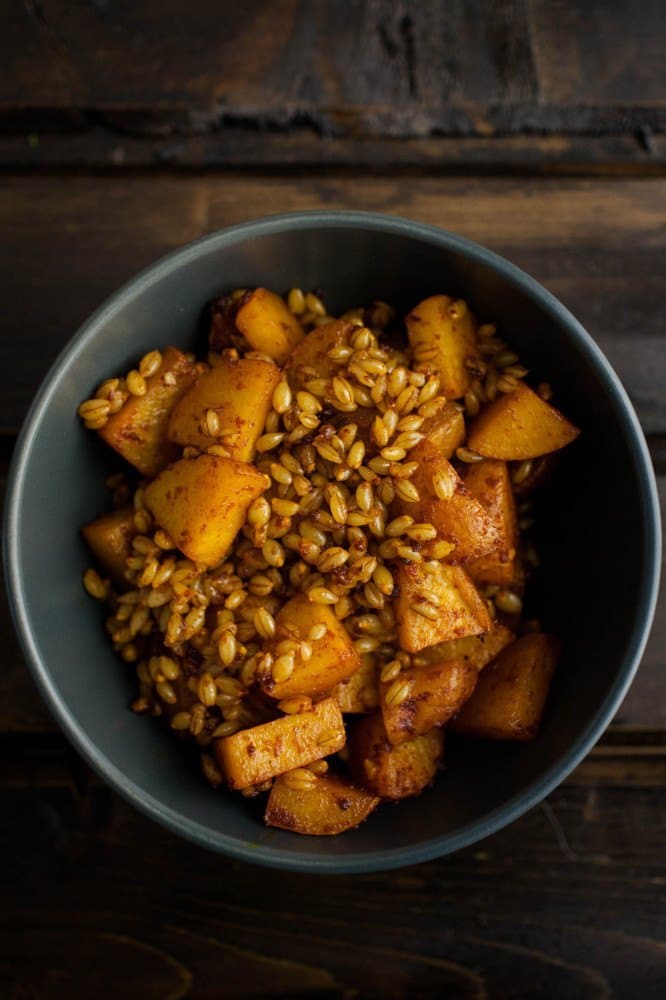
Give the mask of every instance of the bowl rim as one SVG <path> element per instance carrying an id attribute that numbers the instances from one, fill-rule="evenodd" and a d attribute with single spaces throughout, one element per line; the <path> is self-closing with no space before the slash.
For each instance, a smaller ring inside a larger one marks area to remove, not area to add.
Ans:
<path id="1" fill-rule="evenodd" d="M 505 258 L 468 239 L 435 226 L 402 217 L 371 212 L 327 210 L 276 214 L 230 226 L 171 251 L 138 273 L 107 298 L 61 350 L 43 380 L 25 418 L 15 448 L 9 473 L 4 518 L 4 563 L 10 609 L 24 656 L 45 702 L 68 739 L 96 773 L 133 806 L 153 820 L 194 843 L 238 859 L 278 869 L 315 873 L 349 873 L 381 871 L 423 862 L 460 850 L 502 829 L 539 803 L 570 774 L 595 744 L 615 714 L 636 674 L 650 631 L 657 601 L 661 561 L 661 529 L 656 481 L 643 431 L 621 381 L 589 333 L 557 298 L 532 277 Z M 255 843 L 228 836 L 167 807 L 120 771 L 107 756 L 99 751 L 62 699 L 34 640 L 22 577 L 19 535 L 23 491 L 31 450 L 40 430 L 42 419 L 70 364 L 79 356 L 110 316 L 149 287 L 200 256 L 202 252 L 282 231 L 335 228 L 368 230 L 409 237 L 455 251 L 468 258 L 484 263 L 526 294 L 566 330 L 606 384 L 633 448 L 644 518 L 643 572 L 639 595 L 641 614 L 636 617 L 616 680 L 577 740 L 548 768 L 521 791 L 491 811 L 451 833 L 440 834 L 416 845 L 338 855 L 302 855 L 269 846 L 270 830 Z"/>

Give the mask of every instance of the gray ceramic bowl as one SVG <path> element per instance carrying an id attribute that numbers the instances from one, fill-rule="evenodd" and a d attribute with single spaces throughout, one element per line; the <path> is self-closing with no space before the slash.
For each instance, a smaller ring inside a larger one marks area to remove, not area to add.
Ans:
<path id="1" fill-rule="evenodd" d="M 50 709 L 76 748 L 103 778 L 145 814 L 195 842 L 233 856 L 270 866 L 320 872 L 371 871 L 419 862 L 462 848 L 510 823 L 546 796 L 585 756 L 613 717 L 637 669 L 652 618 L 659 574 L 659 523 L 655 485 L 643 434 L 618 378 L 584 329 L 552 295 L 509 262 L 466 240 L 416 222 L 363 213 L 327 212 L 272 217 L 217 233 L 166 257 L 114 294 L 76 335 L 50 371 L 29 413 L 15 454 L 6 513 L 6 566 L 13 610 L 26 657 Z M 565 639 L 564 651 L 539 739 L 529 746 L 452 744 L 447 771 L 419 798 L 379 809 L 361 828 L 338 838 L 305 838 L 264 828 L 256 811 L 243 798 L 211 791 L 185 759 L 180 746 L 157 724 L 128 712 L 133 679 L 107 646 L 99 608 L 82 592 L 81 575 L 88 559 L 77 529 L 108 503 L 102 479 L 110 461 L 105 447 L 80 427 L 76 406 L 105 376 L 129 367 L 147 350 L 170 343 L 191 347 L 204 303 L 220 291 L 258 283 L 281 290 L 293 286 L 324 288 L 331 312 L 378 297 L 405 308 L 431 293 L 446 292 L 468 299 L 481 319 L 495 321 L 531 368 L 555 385 L 561 407 L 584 429 L 542 516 L 548 527 L 540 596 L 545 622 Z"/>

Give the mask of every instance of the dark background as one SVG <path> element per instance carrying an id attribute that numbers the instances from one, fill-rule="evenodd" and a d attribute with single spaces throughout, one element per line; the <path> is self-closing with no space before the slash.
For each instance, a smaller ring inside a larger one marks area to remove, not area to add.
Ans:
<path id="1" fill-rule="evenodd" d="M 474 0 L 443 3 L 400 0 L 232 2 L 158 0 L 2 0 L 0 21 L 0 455 L 3 477 L 25 409 L 48 364 L 80 323 L 118 284 L 171 248 L 230 223 L 281 210 L 348 207 L 403 214 L 454 230 L 504 254 L 544 283 L 580 318 L 617 367 L 647 432 L 663 496 L 666 491 L 666 330 L 664 324 L 666 185 L 664 6 L 659 0 Z M 455 856 L 393 873 L 319 878 L 265 871 L 202 852 L 149 823 L 97 781 L 61 737 L 34 690 L 1 603 L 0 780 L 0 995 L 12 997 L 472 997 L 648 998 L 664 995 L 666 712 L 666 602 L 663 598 L 638 678 L 607 734 L 583 764 L 545 803 L 499 834 Z"/>

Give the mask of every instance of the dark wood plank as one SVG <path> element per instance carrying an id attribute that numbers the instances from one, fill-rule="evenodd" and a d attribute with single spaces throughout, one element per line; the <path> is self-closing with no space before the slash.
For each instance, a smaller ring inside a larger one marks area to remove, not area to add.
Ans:
<path id="1" fill-rule="evenodd" d="M 139 3 L 73 5 L 62 0 L 28 0 L 10 5 L 1 42 L 0 108 L 9 126 L 42 119 L 63 127 L 95 123 L 101 113 L 127 128 L 157 131 L 206 131 L 241 122 L 282 129 L 304 124 L 322 134 L 417 136 L 521 131 L 630 132 L 638 127 L 662 128 L 665 121 L 660 51 L 661 7 L 657 0 L 641 3 L 639 17 L 629 0 L 609 5 L 600 0 L 553 5 L 545 0 L 489 0 L 444 4 L 431 0 L 418 4 L 372 0 L 346 5 L 343 17 L 335 0 L 296 4 L 289 0 L 250 0 L 243 5 L 149 0 Z"/>
<path id="2" fill-rule="evenodd" d="M 189 845 L 139 816 L 105 788 L 75 780 L 69 786 L 17 788 L 0 791 L 2 856 L 8 859 L 0 886 L 3 933 L 0 974 L 3 995 L 12 996 L 179 997 L 204 998 L 286 996 L 357 998 L 540 996 L 545 998 L 658 997 L 665 978 L 663 848 L 666 831 L 662 787 L 627 788 L 564 785 L 545 803 L 502 832 L 457 855 L 393 873 L 323 878 L 267 871 L 217 857 Z"/>
<path id="3" fill-rule="evenodd" d="M 329 173 L 285 176 L 231 173 L 225 176 L 0 178 L 0 264 L 13 279 L 7 284 L 0 328 L 0 365 L 13 376 L 0 393 L 0 433 L 14 433 L 36 386 L 52 359 L 79 324 L 119 284 L 167 250 L 215 229 L 250 217 L 287 210 L 348 207 L 401 214 L 434 223 L 471 237 L 501 252 L 534 275 L 564 301 L 590 330 L 621 374 L 648 433 L 666 432 L 666 401 L 663 395 L 665 314 L 662 308 L 666 188 L 660 180 L 469 179 L 426 176 L 357 176 Z"/>

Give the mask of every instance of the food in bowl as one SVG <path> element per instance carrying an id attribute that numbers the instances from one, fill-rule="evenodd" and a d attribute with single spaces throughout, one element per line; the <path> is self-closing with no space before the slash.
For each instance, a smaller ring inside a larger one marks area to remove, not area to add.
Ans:
<path id="1" fill-rule="evenodd" d="M 337 834 L 360 824 L 380 802 L 418 795 L 433 781 L 442 760 L 445 728 L 478 738 L 526 741 L 536 736 L 559 652 L 559 641 L 522 613 L 524 591 L 538 557 L 528 535 L 531 497 L 553 474 L 554 455 L 580 433 L 550 402 L 552 390 L 544 383 L 529 389 L 526 369 L 490 323 L 479 325 L 465 301 L 435 294 L 414 307 L 403 324 L 383 301 L 331 318 L 319 296 L 293 288 L 285 299 L 262 287 L 221 296 L 211 304 L 208 352 L 203 360 L 172 347 L 149 352 L 127 376 L 109 378 L 78 409 L 83 421 L 127 462 L 127 470 L 109 477 L 113 508 L 82 529 L 97 566 L 83 576 L 87 592 L 110 605 L 106 627 L 119 657 L 136 668 L 139 690 L 132 709 L 164 718 L 175 733 L 197 745 L 208 782 L 252 796 L 268 792 L 265 820 L 271 826 L 306 834 Z"/>

